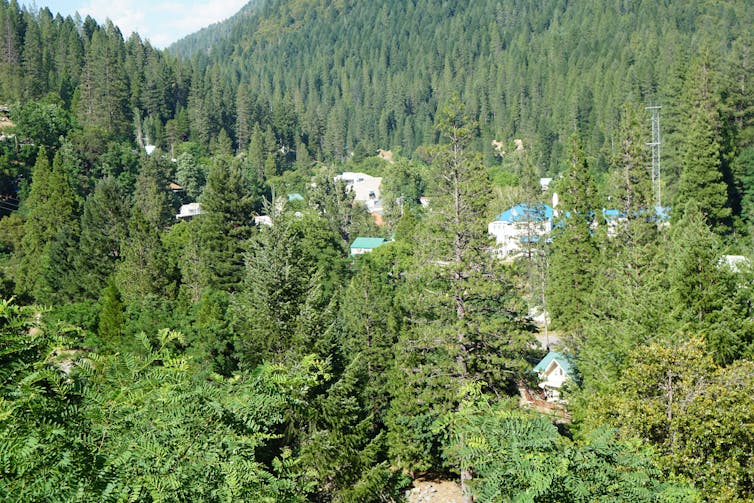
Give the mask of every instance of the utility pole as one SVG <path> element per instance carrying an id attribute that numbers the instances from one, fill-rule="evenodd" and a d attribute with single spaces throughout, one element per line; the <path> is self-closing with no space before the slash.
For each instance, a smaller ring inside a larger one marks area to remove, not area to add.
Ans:
<path id="1" fill-rule="evenodd" d="M 653 193 L 655 200 L 655 206 L 659 208 L 662 206 L 661 197 L 661 150 L 660 127 L 660 112 L 661 106 L 648 106 L 644 108 L 651 111 L 651 123 L 652 141 L 646 144 L 651 148 L 652 165 L 651 168 L 651 173 Z"/>

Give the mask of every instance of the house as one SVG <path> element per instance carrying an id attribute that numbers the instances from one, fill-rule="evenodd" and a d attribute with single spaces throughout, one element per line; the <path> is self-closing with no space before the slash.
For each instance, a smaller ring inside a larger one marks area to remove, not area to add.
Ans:
<path id="1" fill-rule="evenodd" d="M 270 228 L 273 224 L 272 219 L 269 215 L 257 215 L 259 216 L 254 216 L 254 221 L 255 225 L 259 226 L 263 225 L 270 226 Z"/>
<path id="2" fill-rule="evenodd" d="M 539 387 L 543 389 L 546 395 L 548 401 L 556 402 L 560 401 L 560 390 L 566 381 L 574 379 L 575 373 L 575 368 L 570 357 L 558 352 L 551 351 L 534 367 L 533 372 L 537 374 L 539 378 Z"/>
<path id="3" fill-rule="evenodd" d="M 304 197 L 301 194 L 297 193 L 291 193 L 286 195 L 289 202 L 298 201 L 304 201 Z"/>
<path id="4" fill-rule="evenodd" d="M 552 232 L 553 214 L 553 208 L 546 204 L 535 204 L 531 205 L 523 203 L 510 208 L 499 215 L 497 219 L 488 225 L 488 233 L 496 238 L 496 252 L 499 257 L 513 257 L 524 251 L 527 243 L 534 243 L 548 236 Z"/>
<path id="5" fill-rule="evenodd" d="M 359 255 L 372 252 L 376 248 L 384 244 L 387 241 L 383 238 L 365 237 L 357 237 L 350 246 L 350 251 L 351 256 Z"/>
<path id="6" fill-rule="evenodd" d="M 179 212 L 176 216 L 176 220 L 177 219 L 191 218 L 197 215 L 202 214 L 201 205 L 200 203 L 195 202 L 193 203 L 185 204 L 180 206 Z"/>
<path id="7" fill-rule="evenodd" d="M 353 190 L 354 194 L 354 201 L 364 203 L 370 213 L 382 211 L 380 197 L 381 177 L 373 177 L 364 173 L 348 172 L 342 174 L 335 177 L 335 181 L 342 180 L 345 182 L 347 190 Z"/>

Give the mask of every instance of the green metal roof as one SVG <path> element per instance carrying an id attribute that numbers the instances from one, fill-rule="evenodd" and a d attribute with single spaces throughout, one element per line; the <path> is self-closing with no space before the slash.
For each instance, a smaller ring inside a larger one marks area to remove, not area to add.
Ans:
<path id="1" fill-rule="evenodd" d="M 387 241 L 383 238 L 363 237 L 357 237 L 350 246 L 351 249 L 356 248 L 373 249 L 379 247 Z"/>
<path id="2" fill-rule="evenodd" d="M 574 373 L 574 367 L 570 356 L 557 352 L 551 351 L 534 367 L 533 371 L 539 373 L 544 372 L 554 359 L 563 369 L 566 374 L 573 377 Z"/>

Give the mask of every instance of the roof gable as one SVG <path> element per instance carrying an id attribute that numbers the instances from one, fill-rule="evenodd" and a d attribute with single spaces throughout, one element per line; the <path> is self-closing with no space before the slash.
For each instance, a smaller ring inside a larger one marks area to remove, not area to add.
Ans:
<path id="1" fill-rule="evenodd" d="M 560 366 L 567 375 L 573 376 L 575 368 L 570 357 L 558 352 L 551 351 L 534 367 L 533 371 L 537 373 L 544 373 L 550 366 L 554 362 Z"/>

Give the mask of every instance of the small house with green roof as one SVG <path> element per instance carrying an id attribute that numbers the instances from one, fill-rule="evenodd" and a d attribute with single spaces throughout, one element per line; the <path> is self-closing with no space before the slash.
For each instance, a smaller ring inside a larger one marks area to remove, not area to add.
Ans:
<path id="1" fill-rule="evenodd" d="M 351 256 L 359 255 L 372 252 L 376 248 L 384 244 L 387 241 L 383 238 L 365 237 L 357 237 L 350 246 L 350 251 Z"/>
<path id="2" fill-rule="evenodd" d="M 571 357 L 558 352 L 551 351 L 534 367 L 533 371 L 539 376 L 539 387 L 544 390 L 548 401 L 560 402 L 560 390 L 566 381 L 571 380 L 575 377 L 575 369 Z"/>

